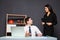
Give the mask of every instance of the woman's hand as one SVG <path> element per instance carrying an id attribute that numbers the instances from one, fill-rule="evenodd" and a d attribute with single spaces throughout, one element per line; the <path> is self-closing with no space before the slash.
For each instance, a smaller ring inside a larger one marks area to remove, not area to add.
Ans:
<path id="1" fill-rule="evenodd" d="M 42 22 L 42 25 L 46 24 L 44 23 L 46 22 Z"/>
<path id="2" fill-rule="evenodd" d="M 45 23 L 50 26 L 53 24 L 50 22 Z"/>

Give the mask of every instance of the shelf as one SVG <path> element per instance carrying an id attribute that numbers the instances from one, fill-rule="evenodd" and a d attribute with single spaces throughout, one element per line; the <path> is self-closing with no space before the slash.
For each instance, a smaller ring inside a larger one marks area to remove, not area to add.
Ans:
<path id="1" fill-rule="evenodd" d="M 25 26 L 25 19 L 27 16 L 28 15 L 24 15 L 16 14 L 7 14 L 6 17 L 6 35 L 9 36 L 10 36 L 11 32 L 11 27 L 17 27 L 20 26 L 18 27 Z M 14 25 L 15 24 L 15 26 L 11 26 Z M 8 25 L 7 26 L 7 24 L 8 24 Z"/>

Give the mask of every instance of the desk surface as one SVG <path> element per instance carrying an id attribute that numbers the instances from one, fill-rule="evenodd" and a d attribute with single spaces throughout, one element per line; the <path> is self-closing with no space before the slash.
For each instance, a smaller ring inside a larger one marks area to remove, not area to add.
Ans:
<path id="1" fill-rule="evenodd" d="M 53 37 L 43 37 L 45 36 L 39 37 L 14 37 L 10 36 L 6 36 L 4 37 L 0 37 L 0 40 L 57 40 L 57 38 Z"/>

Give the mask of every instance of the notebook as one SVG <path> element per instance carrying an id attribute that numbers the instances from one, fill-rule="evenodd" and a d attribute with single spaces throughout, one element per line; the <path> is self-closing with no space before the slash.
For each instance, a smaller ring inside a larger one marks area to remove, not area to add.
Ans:
<path id="1" fill-rule="evenodd" d="M 25 37 L 24 32 L 24 27 L 11 27 L 11 32 L 13 37 Z"/>

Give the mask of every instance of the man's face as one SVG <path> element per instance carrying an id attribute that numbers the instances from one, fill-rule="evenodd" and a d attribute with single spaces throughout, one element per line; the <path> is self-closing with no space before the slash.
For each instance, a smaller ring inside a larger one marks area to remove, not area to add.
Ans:
<path id="1" fill-rule="evenodd" d="M 33 24 L 33 21 L 30 17 L 29 20 L 26 22 L 29 24 Z"/>

